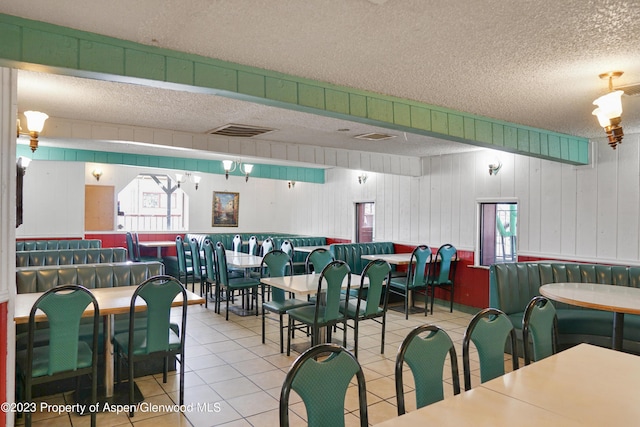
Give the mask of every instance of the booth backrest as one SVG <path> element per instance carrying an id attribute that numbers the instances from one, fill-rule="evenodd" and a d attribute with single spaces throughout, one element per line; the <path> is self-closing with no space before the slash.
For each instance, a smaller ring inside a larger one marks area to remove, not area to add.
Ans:
<path id="1" fill-rule="evenodd" d="M 273 239 L 275 248 L 279 248 L 284 240 L 288 240 L 295 246 L 314 246 L 326 244 L 326 237 L 303 236 L 291 234 L 277 233 L 240 233 L 243 241 L 243 252 L 247 252 L 248 248 L 248 241 L 251 236 L 256 236 L 260 242 L 270 237 Z M 195 237 L 202 249 L 205 239 L 210 239 L 214 244 L 221 241 L 225 248 L 232 248 L 232 243 L 234 236 L 239 233 L 215 233 L 209 234 L 187 233 L 185 236 L 185 243 Z M 304 262 L 306 254 L 302 253 L 294 254 L 294 262 Z"/>
<path id="2" fill-rule="evenodd" d="M 513 263 L 494 264 L 490 268 L 490 278 L 489 301 L 491 307 L 498 308 L 507 314 L 522 313 L 528 302 L 535 296 L 540 295 L 539 287 L 547 283 L 574 282 L 609 284 L 623 286 L 640 287 L 640 267 L 612 266 L 596 264 L 566 263 L 558 262 L 517 262 Z M 554 302 L 557 308 L 576 308 L 576 307 Z"/>
<path id="3" fill-rule="evenodd" d="M 362 243 L 334 244 L 330 245 L 330 251 L 336 260 L 342 260 L 348 264 L 353 274 L 361 274 L 365 267 L 370 261 L 361 259 L 361 255 L 384 254 L 388 254 L 395 253 L 394 244 L 391 242 L 373 242 L 371 243 Z"/>
<path id="4" fill-rule="evenodd" d="M 101 240 L 97 239 L 76 239 L 74 240 L 26 240 L 16 241 L 16 251 L 48 250 L 67 249 L 82 249 L 101 248 L 102 246 Z"/>
<path id="5" fill-rule="evenodd" d="M 16 267 L 42 266 L 57 265 L 86 264 L 126 262 L 127 252 L 125 248 L 93 248 L 91 249 L 63 249 L 20 251 L 16 251 Z"/>
<path id="6" fill-rule="evenodd" d="M 78 284 L 90 288 L 100 288 L 137 285 L 151 276 L 164 274 L 164 267 L 162 263 L 154 261 L 133 263 L 129 262 L 56 266 L 22 267 L 16 269 L 16 275 L 17 293 L 43 292 L 56 286 L 66 284 Z"/>

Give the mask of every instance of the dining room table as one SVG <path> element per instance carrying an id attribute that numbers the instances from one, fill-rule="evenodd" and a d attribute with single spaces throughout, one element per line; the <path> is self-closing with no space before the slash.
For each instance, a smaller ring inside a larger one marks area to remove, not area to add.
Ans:
<path id="1" fill-rule="evenodd" d="M 161 260 L 162 257 L 162 252 L 163 248 L 175 247 L 176 243 L 174 239 L 174 241 L 168 240 L 163 241 L 139 241 L 138 244 L 139 246 L 147 248 L 156 248 L 156 257 Z"/>
<path id="2" fill-rule="evenodd" d="M 637 403 L 636 393 L 640 378 L 640 356 L 588 344 L 580 344 L 479 385 L 473 389 L 380 423 L 374 427 L 408 427 L 427 423 L 440 426 L 459 426 L 466 425 L 500 427 L 523 426 L 626 426 L 635 425 L 640 419 L 640 407 Z"/>
<path id="3" fill-rule="evenodd" d="M 264 285 L 272 286 L 294 294 L 298 296 L 316 295 L 316 298 L 322 298 L 322 294 L 317 296 L 320 274 L 314 272 L 309 274 L 292 275 L 277 277 L 262 277 L 260 282 Z M 362 281 L 362 276 L 355 274 L 351 274 L 350 289 L 359 288 Z M 319 342 L 326 342 L 326 337 L 324 328 L 320 328 L 319 335 Z M 343 281 L 342 288 L 346 289 L 349 283 L 347 277 Z M 365 277 L 364 286 L 368 281 Z M 322 289 L 326 289 L 325 285 Z"/>
<path id="4" fill-rule="evenodd" d="M 624 330 L 624 314 L 640 314 L 640 288 L 596 283 L 566 282 L 559 282 L 542 285 L 539 290 L 542 295 L 555 301 L 581 307 L 613 312 L 612 337 L 612 349 L 622 350 Z"/>
<path id="5" fill-rule="evenodd" d="M 105 370 L 104 377 L 105 397 L 110 400 L 114 395 L 114 357 L 112 341 L 114 316 L 118 314 L 129 314 L 131 299 L 138 286 L 118 286 L 116 287 L 99 288 L 89 289 L 98 302 L 100 316 L 103 318 L 104 344 L 104 356 Z M 35 293 L 21 293 L 16 295 L 14 310 L 14 320 L 16 324 L 25 324 L 29 322 L 30 311 L 33 305 L 43 292 Z M 186 290 L 188 305 L 206 304 L 204 298 L 190 291 Z M 136 303 L 136 312 L 146 311 L 146 304 L 142 298 L 137 298 Z M 182 304 L 182 295 L 178 295 L 171 305 L 179 308 Z M 95 311 L 90 305 L 83 313 L 83 317 L 91 317 Z M 43 312 L 35 316 L 35 321 L 46 321 L 46 316 Z"/>

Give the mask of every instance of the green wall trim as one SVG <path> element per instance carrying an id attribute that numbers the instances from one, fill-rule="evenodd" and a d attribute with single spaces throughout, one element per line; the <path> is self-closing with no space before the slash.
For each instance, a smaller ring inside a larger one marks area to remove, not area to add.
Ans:
<path id="1" fill-rule="evenodd" d="M 36 160 L 68 161 L 125 165 L 132 166 L 162 168 L 224 175 L 224 170 L 221 161 L 146 155 L 131 154 L 42 146 L 32 153 L 28 145 L 19 144 L 16 150 L 16 157 L 24 156 Z M 317 168 L 298 167 L 260 164 L 255 164 L 250 178 L 261 178 L 321 184 L 325 184 L 325 170 Z M 229 175 L 242 176 L 244 175 L 237 169 Z"/>
<path id="2" fill-rule="evenodd" d="M 137 43 L 8 15 L 0 13 L 0 65 L 64 74 L 133 82 L 171 88 L 188 85 L 190 90 L 217 95 L 373 125 L 386 128 L 429 136 L 577 165 L 589 164 L 589 143 L 588 139 L 510 123 L 413 101 L 307 79 L 281 73 Z"/>

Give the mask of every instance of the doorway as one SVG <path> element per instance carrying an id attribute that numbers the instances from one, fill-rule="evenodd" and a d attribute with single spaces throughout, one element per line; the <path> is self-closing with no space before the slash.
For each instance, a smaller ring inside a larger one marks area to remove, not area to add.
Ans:
<path id="1" fill-rule="evenodd" d="M 355 243 L 366 243 L 374 241 L 374 230 L 375 210 L 375 206 L 374 202 L 364 202 L 360 203 L 356 203 L 356 230 Z"/>

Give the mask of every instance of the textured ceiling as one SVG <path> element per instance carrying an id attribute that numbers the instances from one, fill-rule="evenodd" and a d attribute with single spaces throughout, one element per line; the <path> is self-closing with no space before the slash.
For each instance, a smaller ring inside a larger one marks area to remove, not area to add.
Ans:
<path id="1" fill-rule="evenodd" d="M 597 74 L 616 69 L 625 72 L 616 85 L 640 83 L 640 1 L 552 0 L 532 1 L 510 0 L 401 0 L 246 0 L 138 1 L 2 0 L 0 12 L 166 48 L 173 49 L 308 78 L 409 99 L 515 123 L 590 138 L 605 135 L 592 114 L 592 100 L 606 92 L 607 85 Z M 279 128 L 280 132 L 264 135 L 262 139 L 393 153 L 422 157 L 473 147 L 388 131 L 399 136 L 392 141 L 353 141 L 354 134 L 384 129 L 204 95 L 53 76 L 38 77 L 36 73 L 20 73 L 19 109 L 39 108 L 56 117 L 164 128 L 192 132 L 203 132 L 230 122 Z M 622 125 L 626 133 L 640 133 L 640 97 L 623 97 Z M 48 90 L 59 91 L 59 96 L 42 96 Z M 36 91 L 37 85 L 49 86 L 53 81 L 53 87 Z"/>

